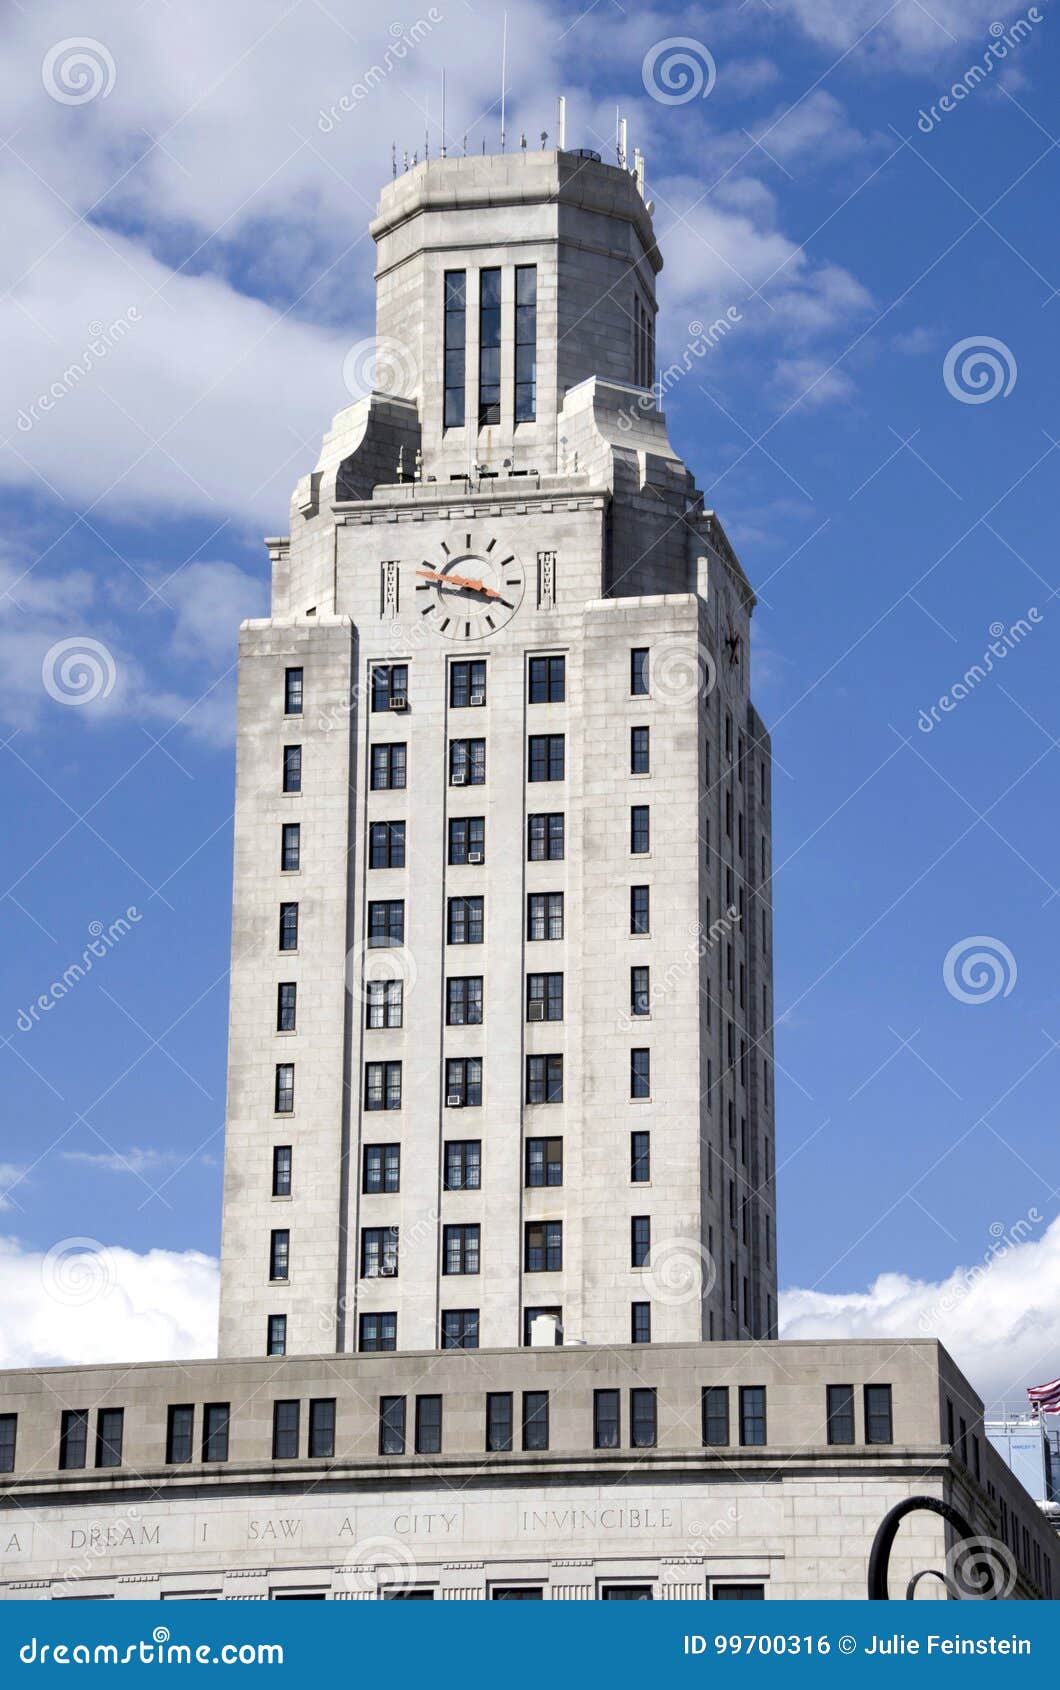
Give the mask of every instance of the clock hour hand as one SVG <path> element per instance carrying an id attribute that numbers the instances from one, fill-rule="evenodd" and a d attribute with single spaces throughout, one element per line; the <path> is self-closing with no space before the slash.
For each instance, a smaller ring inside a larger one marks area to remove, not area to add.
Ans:
<path id="1" fill-rule="evenodd" d="M 480 581 L 450 573 L 442 573 L 419 568 L 416 574 L 440 585 L 454 586 L 479 593 L 490 599 L 500 599 L 500 594 Z"/>

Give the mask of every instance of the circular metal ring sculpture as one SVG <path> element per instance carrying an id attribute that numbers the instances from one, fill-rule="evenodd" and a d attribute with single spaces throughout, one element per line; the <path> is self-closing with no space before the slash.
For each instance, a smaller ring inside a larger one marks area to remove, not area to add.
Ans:
<path id="1" fill-rule="evenodd" d="M 928 1511 L 940 1515 L 955 1531 L 959 1540 L 969 1540 L 969 1548 L 976 1547 L 976 1563 L 982 1586 L 981 1594 L 986 1599 L 996 1599 L 1000 1580 L 988 1546 L 965 1517 L 949 1502 L 927 1496 L 914 1496 L 905 1499 L 890 1509 L 881 1522 L 875 1536 L 869 1558 L 867 1595 L 870 1600 L 889 1600 L 888 1573 L 891 1552 L 899 1526 L 906 1515 L 919 1511 Z M 960 1593 L 947 1575 L 934 1569 L 925 1569 L 913 1575 L 907 1586 L 905 1599 L 912 1599 L 917 1583 L 925 1576 L 938 1576 L 952 1598 L 960 1599 Z"/>

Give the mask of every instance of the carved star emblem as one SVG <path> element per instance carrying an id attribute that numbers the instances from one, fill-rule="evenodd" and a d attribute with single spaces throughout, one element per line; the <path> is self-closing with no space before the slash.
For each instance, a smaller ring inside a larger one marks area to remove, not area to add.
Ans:
<path id="1" fill-rule="evenodd" d="M 731 667 L 739 664 L 741 656 L 742 640 L 742 635 L 731 628 L 725 640 Z"/>

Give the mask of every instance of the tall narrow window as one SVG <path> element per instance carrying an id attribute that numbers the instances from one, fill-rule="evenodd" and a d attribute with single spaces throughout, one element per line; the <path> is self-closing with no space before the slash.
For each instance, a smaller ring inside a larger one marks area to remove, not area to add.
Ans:
<path id="1" fill-rule="evenodd" d="M 288 667 L 285 672 L 285 715 L 300 715 L 303 711 L 303 669 L 299 667 Z"/>
<path id="2" fill-rule="evenodd" d="M 636 1302 L 631 1305 L 631 1343 L 651 1343 L 651 1306 L 649 1302 Z"/>
<path id="3" fill-rule="evenodd" d="M 650 888 L 646 886 L 633 886 L 630 890 L 630 930 L 632 934 L 641 936 L 650 934 Z"/>
<path id="4" fill-rule="evenodd" d="M 463 427 L 465 423 L 466 315 L 466 273 L 462 271 L 447 271 L 445 276 L 444 319 L 444 428 Z"/>
<path id="5" fill-rule="evenodd" d="M 887 1444 L 893 1442 L 892 1411 L 892 1393 L 890 1384 L 864 1386 L 865 1442 L 871 1444 Z"/>
<path id="6" fill-rule="evenodd" d="M 644 726 L 630 728 L 630 772 L 634 774 L 648 774 L 650 770 L 650 729 Z"/>
<path id="7" fill-rule="evenodd" d="M 635 1268 L 648 1266 L 650 1261 L 650 1216 L 634 1216 L 631 1220 L 631 1266 Z"/>
<path id="8" fill-rule="evenodd" d="M 191 1461 L 193 1453 L 194 1423 L 194 1405 L 190 1404 L 170 1405 L 167 1415 L 166 1460 L 167 1464 L 183 1464 Z"/>
<path id="9" fill-rule="evenodd" d="M 743 1446 L 765 1445 L 766 1441 L 766 1394 L 765 1387 L 740 1387 L 740 1441 Z"/>
<path id="10" fill-rule="evenodd" d="M 284 951 L 296 951 L 298 947 L 298 904 L 294 902 L 280 904 L 279 941 L 279 950 Z"/>
<path id="11" fill-rule="evenodd" d="M 650 1067 L 650 1052 L 646 1047 L 631 1050 L 630 1095 L 632 1099 L 648 1099 L 651 1094 Z"/>
<path id="12" fill-rule="evenodd" d="M 594 1447 L 598 1449 L 618 1448 L 620 1441 L 620 1392 L 616 1389 L 594 1390 Z"/>
<path id="13" fill-rule="evenodd" d="M 729 1388 L 725 1386 L 709 1386 L 702 1389 L 702 1441 L 705 1446 L 726 1446 L 729 1442 Z"/>
<path id="14" fill-rule="evenodd" d="M 636 648 L 631 651 L 630 684 L 630 692 L 632 696 L 644 696 L 649 694 L 649 648 Z"/>
<path id="15" fill-rule="evenodd" d="M 302 745 L 288 745 L 284 747 L 283 758 L 283 793 L 297 793 L 301 792 L 302 776 Z"/>
<path id="16" fill-rule="evenodd" d="M 0 1473 L 12 1473 L 15 1469 L 15 1462 L 17 1423 L 17 1415 L 12 1413 L 0 1414 Z"/>
<path id="17" fill-rule="evenodd" d="M 296 1399 L 274 1401 L 272 1456 L 273 1460 L 280 1459 L 293 1460 L 298 1458 L 300 1437 L 300 1402 Z"/>
<path id="18" fill-rule="evenodd" d="M 547 1391 L 524 1391 L 522 1399 L 522 1445 L 524 1450 L 547 1450 L 549 1446 L 549 1395 Z"/>
<path id="19" fill-rule="evenodd" d="M 300 868 L 300 823 L 282 825 L 281 842 L 281 872 L 294 872 Z"/>
<path id="20" fill-rule="evenodd" d="M 501 269 L 491 268 L 479 272 L 479 379 L 478 416 L 479 428 L 499 423 L 501 400 Z"/>
<path id="21" fill-rule="evenodd" d="M 650 1181 L 650 1134 L 645 1131 L 637 1131 L 630 1134 L 631 1154 L 631 1172 L 630 1177 L 632 1183 L 646 1183 Z"/>
<path id="22" fill-rule="evenodd" d="M 275 1085 L 274 1108 L 277 1113 L 292 1113 L 294 1108 L 294 1064 L 277 1064 L 275 1071 Z"/>
<path id="23" fill-rule="evenodd" d="M 295 1031 L 297 1018 L 297 984 L 293 982 L 283 982 L 278 984 L 277 999 L 277 1031 L 288 1032 Z"/>
<path id="24" fill-rule="evenodd" d="M 631 806 L 630 815 L 630 849 L 632 854 L 647 854 L 650 849 L 650 835 L 649 806 L 645 805 Z"/>
<path id="25" fill-rule="evenodd" d="M 283 1314 L 276 1314 L 268 1316 L 266 1355 L 271 1356 L 282 1356 L 286 1354 L 287 1340 L 287 1316 Z"/>
<path id="26" fill-rule="evenodd" d="M 852 1385 L 828 1385 L 827 1390 L 827 1440 L 829 1444 L 853 1444 L 855 1440 L 854 1407 L 854 1394 Z"/>
<path id="27" fill-rule="evenodd" d="M 489 1452 L 510 1451 L 512 1447 L 513 1398 L 511 1392 L 487 1393 L 486 1418 L 486 1447 Z"/>
<path id="28" fill-rule="evenodd" d="M 647 1017 L 650 1012 L 650 976 L 648 966 L 635 966 L 630 969 L 630 1015 L 637 1017 Z"/>
<path id="29" fill-rule="evenodd" d="M 335 1449 L 336 1399 L 311 1399 L 309 1407 L 309 1421 L 308 1454 L 310 1458 L 333 1458 Z"/>
<path id="30" fill-rule="evenodd" d="M 289 1277 L 290 1233 L 288 1229 L 275 1229 L 270 1234 L 269 1277 L 271 1281 L 287 1281 Z"/>
<path id="31" fill-rule="evenodd" d="M 406 1400 L 404 1396 L 382 1396 L 380 1400 L 379 1431 L 379 1449 L 381 1454 L 404 1454 L 405 1447 Z"/>
<path id="32" fill-rule="evenodd" d="M 88 1410 L 67 1410 L 62 1413 L 59 1456 L 59 1469 L 79 1469 L 85 1467 L 87 1458 Z"/>
<path id="33" fill-rule="evenodd" d="M 535 421 L 536 413 L 536 345 L 537 329 L 536 318 L 536 266 L 517 266 L 515 272 L 516 319 L 515 324 L 515 422 Z"/>
<path id="34" fill-rule="evenodd" d="M 203 1431 L 202 1458 L 204 1462 L 214 1462 L 227 1461 L 229 1450 L 230 1403 L 208 1403 L 204 1406 L 203 1417 Z"/>
<path id="35" fill-rule="evenodd" d="M 440 1453 L 442 1449 L 442 1396 L 434 1394 L 417 1396 L 415 1410 L 415 1448 L 417 1453 L 426 1454 Z"/>
<path id="36" fill-rule="evenodd" d="M 654 1447 L 657 1442 L 657 1404 L 655 1388 L 632 1388 L 630 1395 L 630 1419 L 631 1441 L 633 1447 Z"/>

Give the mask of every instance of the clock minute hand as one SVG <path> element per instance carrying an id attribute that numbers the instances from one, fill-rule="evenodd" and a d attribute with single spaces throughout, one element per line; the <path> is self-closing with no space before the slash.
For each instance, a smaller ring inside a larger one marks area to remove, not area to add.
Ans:
<path id="1" fill-rule="evenodd" d="M 499 593 L 486 586 L 483 582 L 450 573 L 442 573 L 420 569 L 416 573 L 421 576 L 440 585 L 444 584 L 459 587 L 480 593 L 489 598 L 496 599 L 500 597 Z"/>

